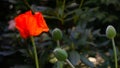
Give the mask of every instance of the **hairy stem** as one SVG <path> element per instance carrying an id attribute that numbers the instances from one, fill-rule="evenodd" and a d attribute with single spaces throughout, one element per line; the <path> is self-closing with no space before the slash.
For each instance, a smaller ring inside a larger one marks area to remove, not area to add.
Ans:
<path id="1" fill-rule="evenodd" d="M 81 8 L 83 4 L 84 0 L 81 0 L 81 4 L 80 2 L 79 8 Z"/>
<path id="2" fill-rule="evenodd" d="M 67 58 L 66 61 L 70 66 L 71 68 L 75 68 L 72 64 Z"/>
<path id="3" fill-rule="evenodd" d="M 35 13 L 32 9 L 28 2 L 25 0 L 23 0 L 25 4 L 26 4 L 29 9 L 30 7 L 30 11 L 31 10 L 33 14 Z"/>
<path id="4" fill-rule="evenodd" d="M 59 40 L 55 41 L 57 42 L 57 47 L 60 47 L 60 41 Z"/>
<path id="5" fill-rule="evenodd" d="M 115 68 L 118 68 L 117 59 L 117 54 L 115 44 L 114 38 L 113 37 L 112 42 L 114 54 L 115 66 Z"/>
<path id="6" fill-rule="evenodd" d="M 39 63 L 38 59 L 36 46 L 34 40 L 34 38 L 32 36 L 31 39 L 34 51 L 35 62 L 36 64 L 36 68 L 41 68 L 39 67 Z"/>

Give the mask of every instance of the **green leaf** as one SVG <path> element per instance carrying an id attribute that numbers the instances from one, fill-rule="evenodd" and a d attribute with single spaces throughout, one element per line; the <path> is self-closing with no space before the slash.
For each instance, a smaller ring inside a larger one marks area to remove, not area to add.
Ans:
<path id="1" fill-rule="evenodd" d="M 87 59 L 89 58 L 84 57 L 86 56 L 80 55 L 80 58 L 83 63 L 92 68 L 94 67 L 94 64 Z"/>
<path id="2" fill-rule="evenodd" d="M 76 51 L 71 51 L 69 54 L 69 59 L 73 65 L 77 65 L 77 64 L 80 60 L 80 54 Z"/>

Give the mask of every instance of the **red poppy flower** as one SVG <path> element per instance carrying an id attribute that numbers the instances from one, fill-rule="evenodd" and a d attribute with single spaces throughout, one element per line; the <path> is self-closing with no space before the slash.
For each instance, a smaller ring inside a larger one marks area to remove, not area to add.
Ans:
<path id="1" fill-rule="evenodd" d="M 24 13 L 19 15 L 16 17 L 15 16 L 15 20 L 14 18 L 16 24 L 15 25 L 16 27 L 19 31 L 21 36 L 26 39 L 27 38 L 31 36 L 36 36 L 42 33 L 43 32 L 48 32 L 49 30 L 49 29 L 42 15 L 43 14 L 39 12 L 35 12 L 35 14 L 32 14 L 32 11 L 28 11 Z"/>

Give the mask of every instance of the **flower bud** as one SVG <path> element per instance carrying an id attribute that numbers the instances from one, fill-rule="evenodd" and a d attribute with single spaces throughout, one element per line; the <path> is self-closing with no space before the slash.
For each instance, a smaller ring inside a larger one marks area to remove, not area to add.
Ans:
<path id="1" fill-rule="evenodd" d="M 61 40 L 63 35 L 62 36 L 62 31 L 60 29 L 56 28 L 55 28 L 52 33 L 52 36 L 55 41 L 60 40 Z"/>
<path id="2" fill-rule="evenodd" d="M 114 38 L 116 36 L 116 32 L 115 28 L 111 25 L 109 25 L 106 30 L 106 36 L 110 39 Z"/>
<path id="3" fill-rule="evenodd" d="M 56 48 L 56 50 L 55 48 L 53 52 L 55 56 L 59 61 L 65 61 L 67 59 L 68 55 L 66 51 L 60 48 Z"/>

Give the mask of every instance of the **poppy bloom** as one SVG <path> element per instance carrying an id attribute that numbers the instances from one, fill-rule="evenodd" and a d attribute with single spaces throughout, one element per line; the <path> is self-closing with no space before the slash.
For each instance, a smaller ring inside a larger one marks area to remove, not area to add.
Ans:
<path id="1" fill-rule="evenodd" d="M 36 36 L 42 33 L 43 32 L 48 32 L 49 30 L 49 29 L 42 15 L 43 14 L 39 12 L 35 12 L 33 15 L 32 12 L 33 11 L 28 11 L 24 13 L 19 15 L 16 17 L 15 17 L 14 21 L 15 19 L 15 25 L 18 30 L 19 30 L 21 36 L 25 39 L 31 36 Z"/>

